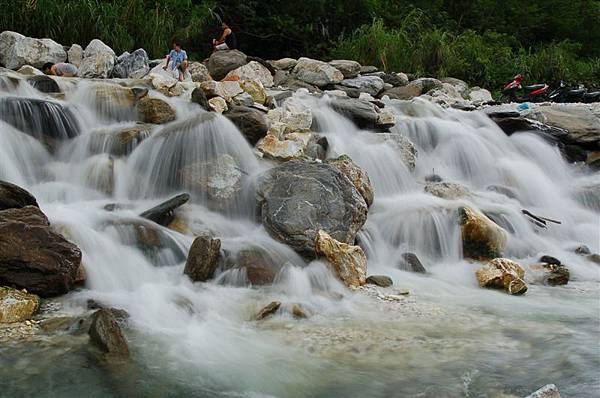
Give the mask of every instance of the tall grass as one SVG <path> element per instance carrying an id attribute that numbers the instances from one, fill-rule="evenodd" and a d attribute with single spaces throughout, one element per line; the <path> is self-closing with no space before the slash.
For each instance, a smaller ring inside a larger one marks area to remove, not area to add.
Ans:
<path id="1" fill-rule="evenodd" d="M 162 57 L 170 47 L 170 42 L 174 36 L 190 45 L 192 51 L 199 52 L 210 47 L 205 34 L 209 25 L 215 21 L 216 0 L 211 0 L 199 2 L 188 0 L 0 0 L 0 30 L 11 30 L 35 37 L 50 37 L 66 45 L 77 43 L 85 46 L 93 38 L 100 38 L 118 53 L 142 47 L 153 57 Z"/>
<path id="2" fill-rule="evenodd" d="M 574 83 L 583 83 L 592 87 L 600 87 L 600 58 L 582 59 L 578 54 L 579 46 L 569 41 L 546 44 L 534 49 L 525 49 L 512 36 L 488 31 L 482 34 L 469 30 L 456 34 L 448 30 L 431 26 L 420 13 L 405 19 L 395 28 L 386 27 L 382 20 L 375 19 L 370 25 L 364 25 L 349 35 L 342 36 L 331 53 L 334 58 L 356 59 L 363 64 L 374 65 L 389 71 L 402 71 L 424 76 L 455 77 L 493 90 L 498 88 L 518 72 L 524 74 L 529 82 L 553 82 L 564 80 Z"/>

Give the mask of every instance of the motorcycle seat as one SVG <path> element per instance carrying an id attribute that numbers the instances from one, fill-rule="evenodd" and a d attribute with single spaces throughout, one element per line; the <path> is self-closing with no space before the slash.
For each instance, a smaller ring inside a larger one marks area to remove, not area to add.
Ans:
<path id="1" fill-rule="evenodd" d="M 580 95 L 584 94 L 586 90 L 584 89 L 572 89 L 574 90 L 569 90 L 568 89 L 567 94 L 572 95 Z"/>
<path id="2" fill-rule="evenodd" d="M 533 90 L 537 90 L 542 88 L 546 85 L 544 84 L 535 84 L 533 85 L 525 86 L 525 89 L 533 91 Z"/>

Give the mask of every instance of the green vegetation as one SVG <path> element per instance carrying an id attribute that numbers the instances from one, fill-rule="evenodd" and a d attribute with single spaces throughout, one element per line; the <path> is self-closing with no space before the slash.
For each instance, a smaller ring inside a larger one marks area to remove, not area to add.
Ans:
<path id="1" fill-rule="evenodd" d="M 528 82 L 565 80 L 600 87 L 600 0 L 530 0 L 526 2 L 511 0 L 308 0 L 300 1 L 274 0 L 80 0 L 0 0 L 0 27 L 35 37 L 50 37 L 64 44 L 78 43 L 84 46 L 93 38 L 99 37 L 118 52 L 144 47 L 151 57 L 161 57 L 168 51 L 170 39 L 177 37 L 184 41 L 185 47 L 195 58 L 203 58 L 211 52 L 210 41 L 219 33 L 218 22 L 222 19 L 227 21 L 237 34 L 241 49 L 249 54 L 267 58 L 309 56 L 317 58 L 350 58 L 392 70 L 425 75 L 457 77 L 485 87 L 497 88 L 517 73 L 524 74 Z"/>

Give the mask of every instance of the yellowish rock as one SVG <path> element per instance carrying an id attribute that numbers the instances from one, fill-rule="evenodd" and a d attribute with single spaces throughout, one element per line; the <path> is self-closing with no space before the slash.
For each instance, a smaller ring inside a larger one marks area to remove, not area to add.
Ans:
<path id="1" fill-rule="evenodd" d="M 518 264 L 511 260 L 503 258 L 497 258 L 490 261 L 482 268 L 476 271 L 476 276 L 480 286 L 487 288 L 504 289 L 508 294 L 515 295 L 519 295 L 524 294 L 527 290 L 527 286 L 523 280 L 525 273 L 524 269 Z"/>
<path id="2" fill-rule="evenodd" d="M 304 149 L 306 146 L 302 142 L 293 140 L 281 140 L 277 137 L 276 132 L 269 130 L 268 134 L 257 144 L 256 149 L 263 155 L 269 158 L 280 160 L 288 160 L 297 158 L 303 155 Z"/>
<path id="3" fill-rule="evenodd" d="M 317 254 L 325 257 L 340 280 L 348 287 L 357 287 L 365 284 L 367 272 L 367 259 L 365 253 L 359 246 L 355 246 L 340 242 L 334 239 L 324 230 L 320 230 L 317 234 L 315 241 L 315 249 Z"/>
<path id="4" fill-rule="evenodd" d="M 0 323 L 9 323 L 22 322 L 30 319 L 39 307 L 40 303 L 39 296 L 15 289 L 6 287 L 0 287 Z"/>
<path id="5" fill-rule="evenodd" d="M 227 111 L 228 107 L 227 102 L 221 97 L 214 97 L 208 100 L 209 107 L 215 112 L 220 113 Z"/>
<path id="6" fill-rule="evenodd" d="M 502 256 L 506 247 L 508 237 L 508 233 L 485 215 L 479 211 L 468 207 L 460 207 L 459 213 L 461 228 L 463 252 L 463 256 L 466 258 L 483 261 L 494 259 Z"/>
<path id="7" fill-rule="evenodd" d="M 267 100 L 267 94 L 261 82 L 253 80 L 244 80 L 240 82 L 241 89 L 252 97 L 254 101 L 260 104 L 264 104 Z"/>

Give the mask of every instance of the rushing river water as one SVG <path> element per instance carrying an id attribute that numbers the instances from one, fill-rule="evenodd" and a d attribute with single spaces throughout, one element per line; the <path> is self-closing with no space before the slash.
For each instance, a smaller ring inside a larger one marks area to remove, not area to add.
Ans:
<path id="1" fill-rule="evenodd" d="M 370 174 L 376 198 L 359 238 L 369 257 L 369 274 L 391 275 L 395 288 L 407 288 L 412 293 L 401 302 L 379 301 L 375 287 L 356 294 L 345 289 L 318 260 L 307 265 L 294 251 L 272 239 L 254 218 L 253 178 L 274 164 L 258 159 L 237 128 L 224 117 L 204 114 L 186 99 L 161 97 L 177 108 L 178 119 L 170 125 L 154 128 L 129 156 L 109 158 L 110 133 L 134 125 L 135 114 L 116 105 L 94 102 L 91 83 L 61 81 L 65 99 L 45 99 L 64 105 L 71 116 L 65 119 L 61 112 L 43 116 L 55 121 L 58 137 L 69 137 L 73 125 L 80 133 L 74 138 L 54 142 L 51 153 L 36 137 L 35 131 L 50 128 L 31 116 L 31 103 L 14 98 L 44 99 L 43 95 L 24 84 L 0 94 L 0 112 L 11 112 L 10 124 L 0 121 L 0 178 L 22 186 L 34 194 L 50 221 L 81 248 L 87 275 L 86 288 L 55 300 L 59 314 L 81 315 L 89 297 L 129 312 L 127 336 L 133 353 L 131 362 L 110 365 L 97 360 L 88 348 L 87 334 L 66 334 L 4 344 L 0 349 L 0 397 L 499 397 L 524 396 L 545 384 L 556 383 L 565 397 L 596 397 L 600 392 L 599 267 L 572 251 L 583 243 L 596 253 L 600 251 L 600 204 L 578 197 L 579 188 L 599 181 L 600 177 L 563 160 L 558 150 L 534 134 L 521 133 L 508 137 L 482 113 L 447 110 L 423 101 L 387 103 L 396 112 L 397 124 L 391 131 L 410 139 L 419 151 L 414 171 L 408 168 L 393 148 L 331 110 L 328 96 L 318 99 L 298 94 L 296 100 L 311 109 L 320 133 L 328 137 L 330 158 L 346 153 Z M 233 157 L 244 174 L 243 195 L 224 209 L 205 206 L 208 198 L 193 193 L 193 202 L 182 209 L 187 224 L 199 231 L 210 231 L 221 238 L 223 248 L 233 253 L 253 244 L 285 265 L 273 286 L 259 289 L 244 287 L 244 275 L 225 273 L 214 282 L 193 284 L 181 272 L 193 237 L 158 226 L 166 246 L 150 254 L 132 244 L 131 230 L 118 228 L 119 220 L 140 221 L 139 213 L 180 191 L 171 185 L 179 164 L 206 164 L 222 153 Z M 527 267 L 543 254 L 553 255 L 569 266 L 571 280 L 567 286 L 553 287 L 532 283 L 526 295 L 517 297 L 479 288 L 473 272 L 480 266 L 463 260 L 456 209 L 465 203 L 487 212 L 510 233 L 506 255 Z M 423 192 L 424 177 L 433 173 L 469 188 L 470 196 L 449 201 Z M 271 300 L 301 304 L 312 317 L 300 321 L 286 314 L 258 323 L 250 319 Z M 418 254 L 429 274 L 415 274 L 398 269 L 398 257 L 408 251 Z M 540 229 L 522 216 L 522 209 L 563 222 Z M 513 198 L 499 192 L 492 186 L 509 188 Z M 115 211 L 105 211 L 105 205 L 119 203 Z M 179 122 L 199 117 L 206 119 L 199 123 Z M 175 127 L 187 134 L 168 134 Z"/>

